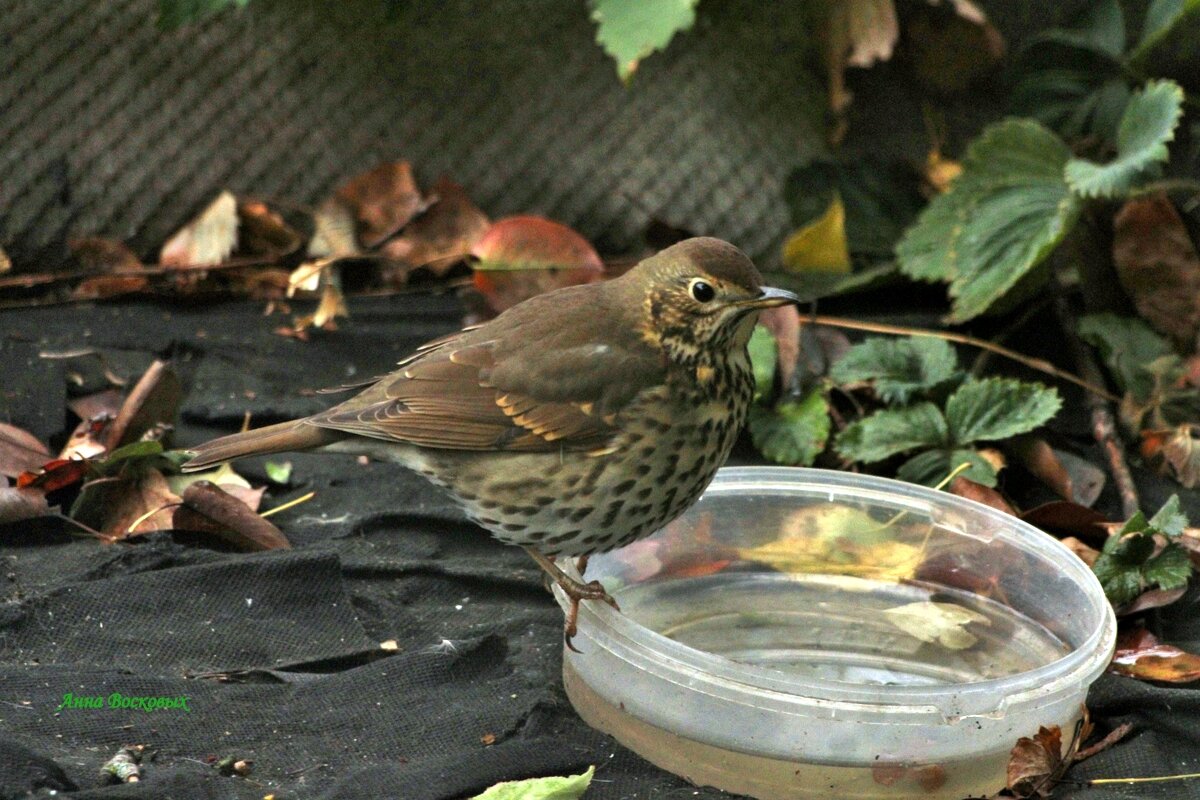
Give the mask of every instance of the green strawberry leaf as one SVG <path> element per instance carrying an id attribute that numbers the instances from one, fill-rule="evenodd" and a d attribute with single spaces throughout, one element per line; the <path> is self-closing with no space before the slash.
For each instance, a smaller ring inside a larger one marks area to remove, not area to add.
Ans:
<path id="1" fill-rule="evenodd" d="M 920 448 L 943 447 L 949 443 L 949 435 L 945 418 L 938 407 L 928 401 L 904 408 L 882 410 L 848 425 L 837 437 L 835 445 L 839 453 L 850 460 L 869 463 L 882 460 L 896 454 Z"/>
<path id="2" fill-rule="evenodd" d="M 748 350 L 755 381 L 755 400 L 770 396 L 774 385 L 774 380 L 778 362 L 778 348 L 775 338 L 768 329 L 761 325 L 756 325 L 752 333 L 748 346 Z"/>
<path id="3" fill-rule="evenodd" d="M 1166 339 L 1158 334 L 1142 319 L 1135 317 L 1121 317 L 1113 314 L 1105 313 L 1083 316 L 1079 322 L 1079 334 L 1086 341 L 1096 347 L 1112 375 L 1122 389 L 1142 401 L 1146 400 L 1153 391 L 1155 383 L 1153 375 L 1146 371 L 1145 366 L 1162 357 L 1174 355 L 1173 349 Z"/>
<path id="4" fill-rule="evenodd" d="M 975 451 L 970 449 L 936 449 L 919 454 L 901 465 L 897 472 L 897 478 L 909 482 L 929 486 L 938 486 L 957 468 L 964 463 L 969 464 L 968 468 L 961 473 L 963 477 L 988 487 L 995 487 L 997 483 L 997 474 L 992 465 Z"/>
<path id="5" fill-rule="evenodd" d="M 957 370 L 957 357 L 952 347 L 942 339 L 927 337 L 911 337 L 900 339 L 878 337 L 870 338 L 848 350 L 842 358 L 833 365 L 830 375 L 835 382 L 842 384 L 871 380 L 876 394 L 887 403 L 905 403 L 914 395 L 923 390 L 930 389 L 952 378 Z"/>
<path id="6" fill-rule="evenodd" d="M 667 46 L 676 33 L 691 28 L 695 20 L 695 6 L 699 0 L 591 0 L 592 20 L 597 23 L 596 41 L 615 61 L 620 79 L 627 84 L 631 80 L 642 59 Z"/>
<path id="7" fill-rule="evenodd" d="M 778 404 L 773 409 L 757 404 L 751 407 L 748 425 L 754 445 L 767 458 L 779 464 L 809 466 L 825 448 L 830 432 L 829 410 L 827 400 L 819 390 L 813 390 L 798 401 L 785 401 Z"/>
<path id="8" fill-rule="evenodd" d="M 1155 0 L 1147 10 L 1141 39 L 1138 45 L 1129 55 L 1129 65 L 1137 73 L 1148 76 L 1173 78 L 1190 90 L 1200 89 L 1200 83 L 1195 65 L 1196 42 L 1200 40 L 1200 0 Z"/>
<path id="9" fill-rule="evenodd" d="M 1064 175 L 1072 191 L 1084 197 L 1116 198 L 1128 194 L 1140 180 L 1169 158 L 1167 143 L 1173 140 L 1175 130 L 1183 111 L 1184 92 L 1178 84 L 1169 80 L 1149 81 L 1142 90 L 1134 94 L 1125 108 L 1117 133 L 1117 158 L 1104 166 L 1085 159 L 1073 158 L 1065 164 Z"/>
<path id="10" fill-rule="evenodd" d="M 1147 561 L 1141 571 L 1146 584 L 1151 585 L 1155 584 L 1164 589 L 1173 589 L 1187 584 L 1192 572 L 1192 563 L 1186 550 L 1177 544 L 1170 544 L 1157 555 Z"/>
<path id="11" fill-rule="evenodd" d="M 901 271 L 915 279 L 948 281 L 954 302 L 950 320 L 956 322 L 969 320 L 985 312 L 1046 258 L 1076 223 L 1080 203 L 1069 191 L 1062 174 L 1071 152 L 1055 134 L 1032 120 L 1007 120 L 990 126 L 969 148 L 963 162 L 964 171 L 947 192 L 933 199 L 895 249 Z"/>
<path id="12" fill-rule="evenodd" d="M 965 382 L 946 402 L 946 418 L 952 439 L 956 444 L 963 445 L 982 440 L 1002 440 L 1037 428 L 1055 415 L 1061 406 L 1061 401 L 1056 390 L 1038 384 L 1003 378 L 989 378 Z"/>
<path id="13" fill-rule="evenodd" d="M 1188 526 L 1188 518 L 1182 512 L 1180 508 L 1180 501 L 1178 495 L 1172 495 L 1154 516 L 1148 521 L 1148 526 L 1169 539 L 1178 538 Z"/>

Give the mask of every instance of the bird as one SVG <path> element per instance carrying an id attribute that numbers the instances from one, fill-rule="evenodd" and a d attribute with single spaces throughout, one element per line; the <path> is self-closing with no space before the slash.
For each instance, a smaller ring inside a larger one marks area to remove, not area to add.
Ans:
<path id="1" fill-rule="evenodd" d="M 589 555 L 622 547 L 663 527 L 696 502 L 730 452 L 749 413 L 755 386 L 747 345 L 760 310 L 800 302 L 791 291 L 767 287 L 753 261 L 733 245 L 715 238 L 697 236 L 669 246 L 612 280 L 562 288 L 526 299 L 490 320 L 424 344 L 398 363 L 396 371 L 355 387 L 359 394 L 314 415 L 219 438 L 192 448 L 184 471 L 196 471 L 242 457 L 292 451 L 347 453 L 400 463 L 447 491 L 471 520 L 502 542 L 522 547 L 570 599 L 563 628 L 566 645 L 571 648 L 581 600 L 596 600 L 620 608 L 599 581 L 574 580 L 557 565 L 557 558 L 577 558 L 581 577 Z"/>

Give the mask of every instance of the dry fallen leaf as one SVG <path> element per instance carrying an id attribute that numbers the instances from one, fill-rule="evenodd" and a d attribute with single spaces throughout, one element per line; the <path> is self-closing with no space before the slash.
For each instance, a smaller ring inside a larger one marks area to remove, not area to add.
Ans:
<path id="1" fill-rule="evenodd" d="M 423 208 L 424 202 L 408 161 L 382 163 L 369 171 L 353 178 L 337 190 L 336 198 L 354 215 L 358 239 L 365 248 L 374 248 L 405 226 Z"/>
<path id="2" fill-rule="evenodd" d="M 1072 536 L 1067 536 L 1060 541 L 1091 568 L 1094 565 L 1101 552 L 1082 541 Z"/>
<path id="3" fill-rule="evenodd" d="M 1063 757 L 1061 729 L 1056 725 L 1041 728 L 1034 737 L 1021 737 L 1012 750 L 1007 770 L 1007 787 L 1017 798 L 1026 799 L 1048 797 L 1054 785 L 1069 764 Z"/>
<path id="4" fill-rule="evenodd" d="M 1144 592 L 1131 602 L 1116 609 L 1118 617 L 1125 617 L 1156 608 L 1164 607 L 1177 601 L 1187 592 L 1187 585 L 1171 589 L 1152 589 Z"/>
<path id="5" fill-rule="evenodd" d="M 99 524 L 94 526 L 113 540 L 173 528 L 171 508 L 180 502 L 180 498 L 171 491 L 165 477 L 156 469 L 148 469 L 97 487 L 103 495 L 92 502 L 99 511 Z"/>
<path id="6" fill-rule="evenodd" d="M 149 288 L 150 282 L 148 276 L 133 274 L 110 274 L 95 276 L 83 279 L 72 289 L 71 298 L 75 300 L 97 300 L 126 295 L 144 291 Z"/>
<path id="7" fill-rule="evenodd" d="M 1153 327 L 1190 352 L 1196 349 L 1200 326 L 1200 257 L 1178 212 L 1165 194 L 1129 199 L 1116 215 L 1113 225 L 1113 256 L 1120 282 L 1133 300 L 1139 314 Z"/>
<path id="8" fill-rule="evenodd" d="M 311 327 L 327 330 L 336 330 L 336 318 L 348 316 L 348 311 L 341 290 L 331 281 L 326 281 L 323 286 L 320 300 L 313 314 L 300 316 L 293 320 L 293 332 L 298 333 Z"/>
<path id="9" fill-rule="evenodd" d="M 56 459 L 46 463 L 38 470 L 23 473 L 17 477 L 17 486 L 21 488 L 27 487 L 40 490 L 47 493 L 60 489 L 78 482 L 86 476 L 91 468 L 89 462 L 81 459 L 75 460 Z"/>
<path id="10" fill-rule="evenodd" d="M 952 94 L 964 91 L 997 67 L 1006 52 L 1005 40 L 979 7 L 965 0 L 952 0 L 949 8 L 942 9 L 939 0 L 928 0 L 927 6 L 913 5 L 905 21 L 905 42 L 904 53 L 916 76 L 926 87 L 942 94 Z"/>
<path id="11" fill-rule="evenodd" d="M 51 459 L 48 448 L 32 434 L 18 427 L 0 422 L 0 475 L 15 478 L 25 472 L 36 470 Z"/>
<path id="12" fill-rule="evenodd" d="M 899 25 L 893 0 L 834 0 L 828 4 L 828 16 L 825 23 L 825 60 L 828 73 L 830 109 L 836 114 L 842 114 L 852 101 L 852 94 L 846 89 L 844 72 L 847 67 L 867 68 L 877 62 L 890 60 L 899 34 Z"/>
<path id="13" fill-rule="evenodd" d="M 800 354 L 800 341 L 801 325 L 798 309 L 792 305 L 766 309 L 760 313 L 759 321 L 774 337 L 777 349 L 777 368 L 779 372 L 779 384 L 785 392 L 790 390 Z"/>
<path id="14" fill-rule="evenodd" d="M 111 451 L 122 444 L 137 440 L 157 425 L 173 423 L 182 397 L 182 387 L 176 373 L 166 362 L 155 360 L 131 390 L 107 432 L 106 448 Z"/>
<path id="15" fill-rule="evenodd" d="M 241 550 L 251 551 L 290 548 L 290 544 L 281 531 L 269 521 L 258 515 L 242 502 L 212 483 L 202 481 L 189 485 L 183 493 L 183 502 L 174 512 L 173 525 L 176 529 L 214 534 Z"/>
<path id="16" fill-rule="evenodd" d="M 11 271 L 12 263 L 10 258 L 4 249 L 0 246 L 0 274 L 1 274 Z"/>
<path id="17" fill-rule="evenodd" d="M 86 237 L 68 241 L 68 248 L 81 267 L 88 272 L 103 273 L 117 273 L 138 272 L 144 269 L 144 265 L 132 250 L 121 241 L 99 237 Z"/>
<path id="18" fill-rule="evenodd" d="M 236 198 L 228 191 L 223 191 L 197 217 L 176 233 L 164 244 L 159 256 L 159 261 L 163 266 L 175 268 L 218 265 L 224 262 L 235 249 L 238 239 L 238 219 Z"/>
<path id="19" fill-rule="evenodd" d="M 53 513 L 48 504 L 44 492 L 38 489 L 11 487 L 0 487 L 0 525 L 47 516 Z"/>
<path id="20" fill-rule="evenodd" d="M 489 219 L 470 199 L 460 185 L 443 177 L 431 189 L 437 199 L 429 209 L 410 223 L 399 236 L 385 243 L 380 251 L 383 256 L 402 265 L 392 276 L 393 282 L 402 282 L 412 270 L 425 267 L 439 275 L 469 254 L 473 246 L 484 236 L 490 225 Z"/>
<path id="21" fill-rule="evenodd" d="M 1004 498 L 998 491 L 958 475 L 951 483 L 948 488 L 952 494 L 967 498 L 999 510 L 1016 517 L 1017 512 Z"/>
<path id="22" fill-rule="evenodd" d="M 1200 424 L 1183 424 L 1173 430 L 1163 443 L 1161 453 L 1176 480 L 1186 488 L 1191 489 L 1200 484 Z"/>
<path id="23" fill-rule="evenodd" d="M 951 603 L 931 601 L 918 601 L 882 611 L 889 622 L 901 630 L 923 642 L 940 645 L 951 650 L 961 650 L 972 647 L 979 638 L 965 628 L 969 624 L 990 625 L 990 620 L 979 613 Z"/>
<path id="24" fill-rule="evenodd" d="M 1189 653 L 1171 645 L 1161 644 L 1157 638 L 1147 630 L 1139 628 L 1121 635 L 1118 639 L 1115 652 L 1109 670 L 1118 674 L 1143 680 L 1173 683 L 1188 683 L 1200 679 L 1200 655 Z"/>
<path id="25" fill-rule="evenodd" d="M 240 250 L 249 255 L 277 259 L 297 251 L 304 242 L 302 235 L 284 221 L 282 216 L 261 201 L 245 200 L 236 205 L 240 228 Z"/>

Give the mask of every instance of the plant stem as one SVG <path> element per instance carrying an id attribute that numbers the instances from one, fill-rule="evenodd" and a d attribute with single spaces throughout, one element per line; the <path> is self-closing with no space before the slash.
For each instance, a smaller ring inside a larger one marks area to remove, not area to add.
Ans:
<path id="1" fill-rule="evenodd" d="M 1136 488 L 1124 456 L 1124 450 L 1116 435 L 1116 425 L 1114 417 L 1106 400 L 1113 399 L 1090 396 L 1085 399 L 1090 410 L 1093 436 L 1102 447 L 1120 497 L 1123 513 L 1126 518 L 1132 517 L 1139 509 L 1139 501 Z M 1091 350 L 1077 337 L 1078 322 L 1066 299 L 1060 296 L 1056 300 L 1055 308 L 1071 355 L 1084 379 L 1090 382 L 1100 382 L 1102 378 L 1099 367 Z"/>
<path id="2" fill-rule="evenodd" d="M 962 334 L 878 323 L 863 322 L 850 319 L 818 315 L 802 316 L 802 322 L 862 331 L 895 335 L 920 336 L 930 337 L 983 349 L 1022 364 L 1035 370 L 1081 387 L 1093 395 L 1114 402 L 1119 402 L 1120 398 L 1101 387 L 1096 380 L 1088 381 L 1060 369 L 1042 359 L 1033 358 L 988 341 Z"/>

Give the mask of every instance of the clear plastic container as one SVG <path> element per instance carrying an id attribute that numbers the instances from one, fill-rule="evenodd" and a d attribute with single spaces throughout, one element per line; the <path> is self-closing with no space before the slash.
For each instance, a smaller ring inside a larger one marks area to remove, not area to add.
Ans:
<path id="1" fill-rule="evenodd" d="M 564 650 L 564 683 L 580 716 L 649 760 L 696 783 L 762 798 L 963 798 L 990 794 L 1003 787 L 1010 750 L 1019 737 L 1034 735 L 1040 726 L 1059 725 L 1068 741 L 1080 717 L 1088 687 L 1107 665 L 1115 641 L 1115 618 L 1092 571 L 1057 540 L 1008 515 L 950 494 L 891 480 L 830 471 L 783 468 L 722 469 L 697 505 L 657 534 L 617 551 L 592 558 L 585 578 L 601 580 L 622 606 L 622 614 L 601 603 L 584 602 L 574 643 L 581 653 Z"/>

